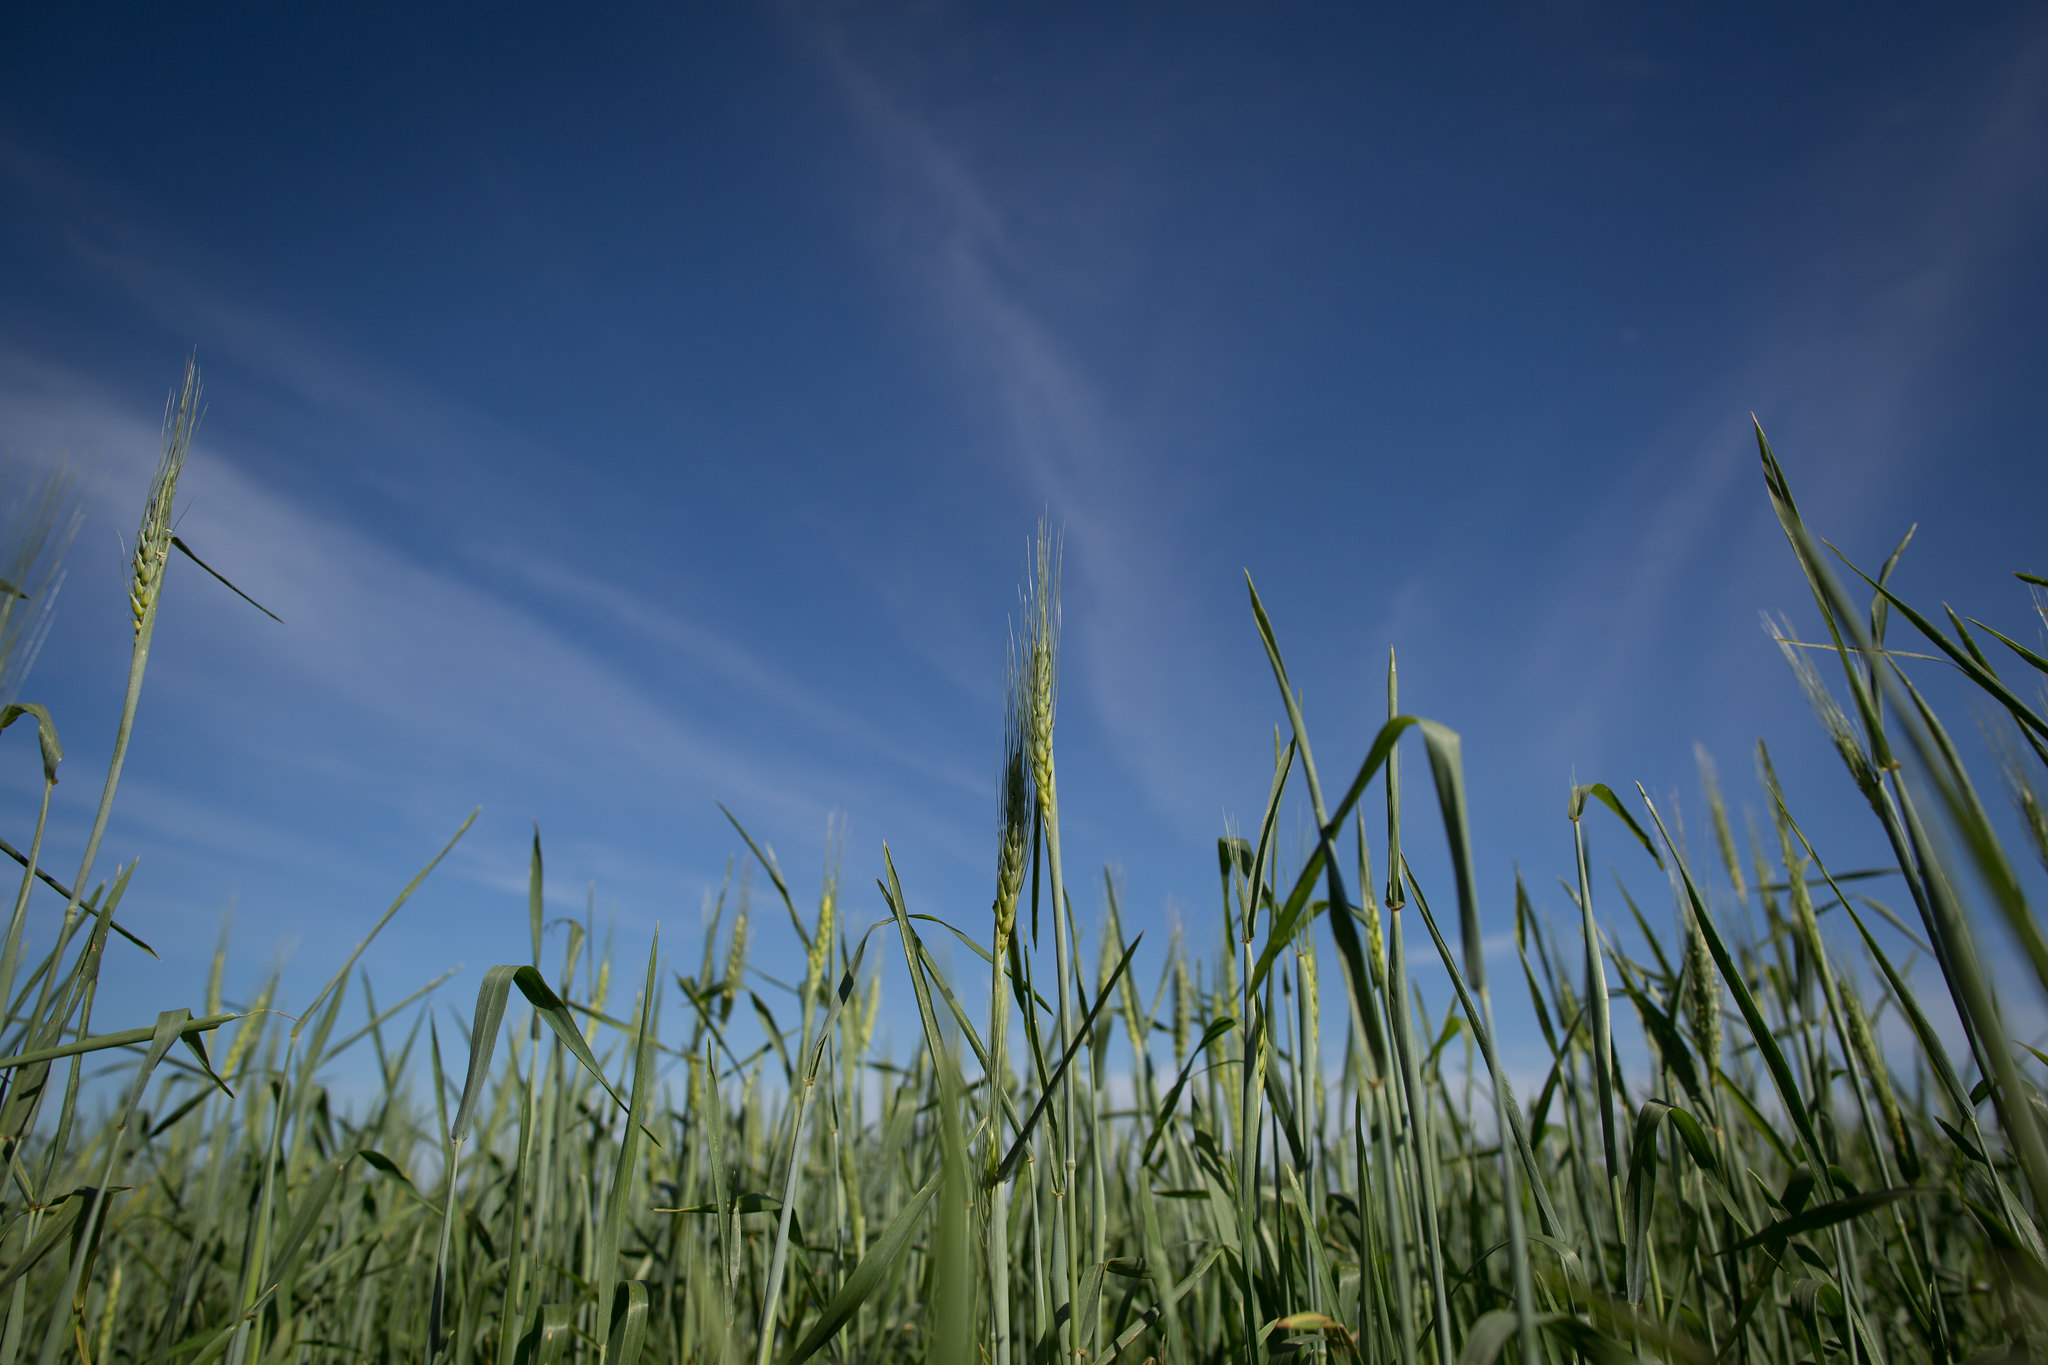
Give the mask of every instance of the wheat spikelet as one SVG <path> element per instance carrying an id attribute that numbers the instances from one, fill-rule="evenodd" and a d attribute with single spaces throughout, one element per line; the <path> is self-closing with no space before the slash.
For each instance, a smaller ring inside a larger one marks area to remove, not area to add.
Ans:
<path id="1" fill-rule="evenodd" d="M 1191 978 L 1185 957 L 1176 950 L 1173 960 L 1173 1041 L 1175 1062 L 1177 1066 L 1185 1062 L 1192 1035 L 1193 1015 L 1196 991 Z"/>
<path id="2" fill-rule="evenodd" d="M 1693 911 L 1686 909 L 1686 1005 L 1691 1032 L 1704 1061 L 1712 1068 L 1718 1068 L 1723 1042 L 1718 971 L 1705 937 L 1693 919 Z"/>
<path id="3" fill-rule="evenodd" d="M 731 933 L 721 992 L 721 1018 L 729 1017 L 735 1002 L 744 967 L 750 912 L 751 869 L 742 876 L 741 894 Z"/>
<path id="4" fill-rule="evenodd" d="M 1851 1042 L 1867 1075 L 1871 1081 L 1895 1152 L 1899 1158 L 1905 1179 L 1914 1180 L 1919 1177 L 1919 1162 L 1912 1138 L 1891 1083 L 1890 1070 L 1877 1046 L 1859 998 L 1853 988 L 1841 991 L 1844 1019 Z"/>
<path id="5" fill-rule="evenodd" d="M 1735 895 L 1739 901 L 1747 892 L 1739 855 L 1719 783 L 1717 767 L 1703 744 L 1695 743 L 1694 750 L 1719 849 Z"/>
<path id="6" fill-rule="evenodd" d="M 870 977 L 864 1003 L 860 1009 L 854 1012 L 852 1050 L 857 1056 L 863 1053 L 873 1038 L 878 1019 L 881 1002 L 881 976 L 877 974 Z"/>
<path id="7" fill-rule="evenodd" d="M 2020 819 L 2022 830 L 2043 868 L 2048 868 L 2048 805 L 2021 753 L 2012 731 L 2004 727 L 1987 724 L 1980 716 L 1980 725 L 1997 762 L 2002 786 Z M 2037 600 L 2048 600 L 2037 588 Z"/>
<path id="8" fill-rule="evenodd" d="M 1387 988 L 1387 964 L 1381 908 L 1374 893 L 1374 882 L 1369 850 L 1365 841 L 1361 816 L 1358 841 L 1358 859 L 1363 917 L 1366 930 L 1369 969 L 1375 986 L 1383 991 Z"/>
<path id="9" fill-rule="evenodd" d="M 102 1361 L 111 1359 L 110 1351 L 116 1324 L 119 1320 L 118 1311 L 123 1289 L 124 1266 L 117 1263 L 110 1277 L 105 1294 L 98 1331 L 98 1348 L 94 1358 Z M 84 1297 L 81 1290 L 80 1299 Z"/>
<path id="10" fill-rule="evenodd" d="M 818 917 L 808 951 L 804 989 L 805 997 L 813 997 L 824 978 L 830 959 L 830 947 L 835 925 L 837 896 L 845 828 L 841 825 L 835 830 L 828 826 L 826 867 Z"/>
<path id="11" fill-rule="evenodd" d="M 260 1020 L 273 1001 L 278 978 L 273 974 L 266 982 L 247 1012 L 250 1018 L 242 1024 L 219 1066 L 219 1075 L 232 1079 L 237 1075 L 263 1029 Z"/>
<path id="12" fill-rule="evenodd" d="M 1052 740 L 1056 709 L 1061 614 L 1059 601 L 1062 549 L 1060 539 L 1041 518 L 1033 549 L 1031 571 L 1025 583 L 1023 664 L 1027 689 L 1026 745 L 1040 814 L 1050 822 L 1056 811 Z"/>
<path id="13" fill-rule="evenodd" d="M 1556 979 L 1556 993 L 1560 1017 L 1569 1020 L 1577 1017 L 1581 1009 L 1581 1001 L 1568 976 L 1560 974 Z"/>
<path id="14" fill-rule="evenodd" d="M 606 955 L 599 960 L 597 975 L 592 992 L 591 1003 L 596 1009 L 602 1009 L 608 1000 L 611 977 L 611 959 L 608 950 Z M 584 1030 L 587 1039 L 595 1037 L 596 1018 L 586 1019 Z"/>
<path id="15" fill-rule="evenodd" d="M 172 542 L 172 513 L 176 490 L 199 416 L 200 383 L 196 360 L 188 359 L 181 391 L 167 402 L 162 450 L 138 531 L 130 572 L 130 602 L 133 630 L 139 639 L 157 601 Z"/>
<path id="16" fill-rule="evenodd" d="M 998 971 L 1014 930 L 1017 904 L 1027 861 L 1032 798 L 1025 754 L 1029 707 L 1025 675 L 1013 643 L 1006 668 L 1006 700 L 1004 734 L 1004 753 L 1000 802 L 997 892 L 994 904 L 995 950 Z"/>
<path id="17" fill-rule="evenodd" d="M 821 899 L 819 915 L 807 957 L 805 988 L 806 994 L 815 994 L 825 973 L 835 918 L 837 879 L 835 867 L 829 877 Z"/>

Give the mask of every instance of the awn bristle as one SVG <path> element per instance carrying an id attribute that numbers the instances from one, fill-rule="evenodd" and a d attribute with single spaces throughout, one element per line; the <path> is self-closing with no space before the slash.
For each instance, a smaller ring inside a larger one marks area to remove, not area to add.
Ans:
<path id="1" fill-rule="evenodd" d="M 1983 730 L 1999 767 L 2001 783 L 2018 815 L 2027 840 L 2044 868 L 2048 868 L 2048 807 L 2010 729 L 1988 723 L 1987 717 Z M 2038 756 L 2042 753 L 2042 746 L 2034 736 L 2027 735 Z"/>
<path id="2" fill-rule="evenodd" d="M 31 667 L 50 622 L 54 600 L 62 583 L 61 561 L 83 518 L 78 471 L 62 457 L 41 469 L 26 469 L 10 461 L 0 462 L 0 501 L 7 505 L 0 524 L 0 704 L 12 702 Z"/>
<path id="3" fill-rule="evenodd" d="M 1739 855 L 1719 783 L 1717 767 L 1703 744 L 1695 743 L 1695 756 L 1709 808 L 1718 847 L 1735 896 L 1739 901 L 1747 894 Z"/>
<path id="4" fill-rule="evenodd" d="M 1773 623 L 1765 617 L 1767 631 L 1778 645 L 1814 710 L 1849 769 L 1859 789 L 1867 795 L 1880 789 L 1878 775 L 1848 719 L 1795 640 L 1789 622 Z"/>

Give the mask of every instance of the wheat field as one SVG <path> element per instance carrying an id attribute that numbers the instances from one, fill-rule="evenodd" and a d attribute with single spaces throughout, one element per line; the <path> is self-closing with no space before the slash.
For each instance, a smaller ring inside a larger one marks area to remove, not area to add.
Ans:
<path id="1" fill-rule="evenodd" d="M 790 887 L 770 849 L 731 822 L 765 889 L 721 892 L 700 944 L 650 944 L 645 962 L 604 960 L 584 926 L 544 942 L 542 836 L 531 846 L 531 960 L 489 969 L 470 1013 L 377 999 L 356 960 L 448 851 L 435 855 L 305 1008 L 277 1013 L 274 977 L 244 1011 L 223 1008 L 221 957 L 192 1008 L 127 1033 L 93 1031 L 99 968 L 132 866 L 106 873 L 100 854 L 174 557 L 173 508 L 198 412 L 198 373 L 187 366 L 130 560 L 133 653 L 117 740 L 89 837 L 67 885 L 44 838 L 63 706 L 8 705 L 12 762 L 43 764 L 41 808 L 6 817 L 21 879 L 0 953 L 0 1364 L 684 1361 L 1202 1362 L 1304 1354 L 1384 1363 L 2024 1360 L 2048 1353 L 2048 1162 L 2040 1053 L 2015 1042 L 2001 1002 L 2048 989 L 2048 950 L 2016 859 L 2048 860 L 2045 659 L 1987 626 L 1917 611 L 1887 585 L 1831 553 L 1807 526 L 1761 429 L 1762 480 L 1826 632 L 1780 644 L 1893 856 L 1885 868 L 1838 868 L 1809 843 L 1759 744 L 1756 819 L 1739 829 L 1703 755 L 1708 837 L 1688 842 L 1640 787 L 1561 784 L 1556 838 L 1571 914 L 1556 924 L 1515 887 L 1511 992 L 1539 1030 L 1549 1069 L 1537 1084 L 1503 1070 L 1481 923 L 1506 907 L 1477 884 L 1458 733 L 1402 711 L 1389 657 L 1386 724 L 1356 767 L 1322 768 L 1257 589 L 1248 602 L 1285 718 L 1258 829 L 1217 839 L 1215 919 L 1167 944 L 1125 932 L 1113 883 L 1063 867 L 1055 759 L 1060 629 L 1058 540 L 1040 526 L 1009 667 L 987 913 L 951 921 L 907 903 L 886 847 L 872 861 L 885 918 L 852 922 L 836 856 L 816 898 Z M 66 483 L 10 470 L 0 607 L 0 677 L 32 660 L 41 587 L 72 528 Z M 1996 814 L 1921 689 L 1931 668 L 1961 675 L 2014 739 L 1999 775 L 2018 817 Z M 787 914 L 807 952 L 801 983 L 771 1003 L 750 984 L 750 920 Z M 877 1045 L 882 959 L 901 963 L 920 1026 L 907 1054 Z M 1664 875 L 1633 887 L 1591 865 L 1586 831 L 1642 848 Z M 340 1058 L 370 1058 L 375 1094 L 344 1106 L 328 1087 Z M 985 1001 L 941 970 L 959 952 L 991 967 Z M 1423 886 L 1402 854 L 1447 848 L 1448 884 Z M 1443 969 L 1449 1011 L 1427 1011 L 1415 975 Z M 1280 838 L 1286 800 L 1313 813 L 1306 842 Z M 84 1081 L 111 1059 L 125 1069 L 100 1100 Z"/>

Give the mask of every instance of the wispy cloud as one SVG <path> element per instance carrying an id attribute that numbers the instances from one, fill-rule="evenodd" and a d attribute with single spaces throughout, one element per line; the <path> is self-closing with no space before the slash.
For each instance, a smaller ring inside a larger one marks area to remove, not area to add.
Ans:
<path id="1" fill-rule="evenodd" d="M 544 558 L 521 557 L 500 560 L 505 572 L 669 652 L 693 673 L 715 677 L 723 684 L 857 750 L 963 794 L 984 797 L 990 785 L 987 776 L 904 745 L 858 717 L 831 696 L 796 679 L 762 656 L 678 613 L 621 588 Z"/>
<path id="2" fill-rule="evenodd" d="M 267 487 L 203 437 L 187 472 L 183 535 L 291 624 L 277 628 L 191 574 L 175 606 L 187 631 L 159 658 L 152 694 L 174 694 L 186 722 L 237 746 L 236 712 L 297 711 L 297 718 L 266 721 L 261 733 L 304 736 L 286 763 L 305 781 L 366 792 L 395 787 L 426 835 L 442 833 L 450 810 L 487 790 L 538 792 L 562 807 L 673 809 L 679 799 L 708 828 L 714 795 L 766 821 L 822 828 L 826 806 L 806 793 L 847 789 L 849 775 L 782 736 L 792 721 L 803 731 L 825 730 L 922 778 L 973 791 L 973 778 L 903 750 L 713 631 L 543 564 L 496 576 L 425 563 L 368 531 Z M 0 351 L 0 444 L 23 450 L 91 450 L 108 472 L 78 568 L 113 581 L 119 560 L 100 539 L 128 516 L 127 499 L 153 460 L 158 431 L 150 418 L 86 377 Z M 565 632 L 560 615 L 536 610 L 534 583 L 672 643 L 728 692 L 742 691 L 758 714 L 743 733 L 697 718 L 688 689 L 668 689 Z M 320 860 L 306 838 L 268 827 L 255 808 L 222 822 L 201 792 L 195 800 L 158 799 L 145 773 L 122 815 L 164 842 L 305 867 Z M 670 859 L 641 849 L 619 873 L 641 887 L 671 879 Z M 66 607 L 88 610 L 91 589 L 73 593 Z M 347 856 L 330 843 L 324 860 Z"/>
<path id="3" fill-rule="evenodd" d="M 1001 426 L 1012 477 L 1029 498 L 1046 503 L 1067 537 L 1066 617 L 1079 648 L 1069 647 L 1068 707 L 1076 684 L 1122 769 L 1154 809 L 1187 830 L 1210 830 L 1215 817 L 1205 783 L 1191 782 L 1189 735 L 1215 706 L 1206 684 L 1216 671 L 1189 595 L 1188 530 L 1176 500 L 1174 471 L 1139 423 L 1091 379 L 1082 353 L 1030 299 L 1034 283 L 1086 272 L 1085 264 L 1051 259 L 1016 232 L 999 192 L 965 149 L 952 143 L 850 32 L 828 19 L 807 26 L 805 35 L 900 192 L 883 212 L 915 220 L 916 231 L 888 233 L 891 268 L 909 278 L 927 302 L 945 362 L 963 370 Z"/>
<path id="4" fill-rule="evenodd" d="M 2048 156 L 2048 23 L 2035 23 L 2003 53 L 1973 51 L 1911 105 L 1867 108 L 1810 176 L 1810 198 L 1786 204 L 1789 289 L 1754 325 L 1751 351 L 1732 371 L 1711 379 L 1639 454 L 1586 520 L 1574 556 L 1592 570 L 1569 575 L 1577 590 L 1555 594 L 1529 625 L 1526 656 L 1537 676 L 1569 681 L 1570 696 L 1550 733 L 1553 740 L 1581 750 L 1596 746 L 1621 695 L 1639 684 L 1630 660 L 1648 648 L 1713 650 L 1749 628 L 1757 608 L 1797 605 L 1783 596 L 1785 561 L 1774 522 L 1738 512 L 1740 498 L 1762 506 L 1755 454 L 1743 414 L 1754 409 L 1800 481 L 1828 489 L 1834 536 L 1846 543 L 1897 536 L 1905 526 L 1862 524 L 1893 511 L 1892 494 L 1902 469 L 1935 453 L 1926 443 L 1927 385 L 1957 345 L 1982 331 L 1988 315 L 2006 305 L 1996 285 L 2048 221 L 2048 189 L 2038 171 Z M 1709 641 L 1678 639 L 1684 600 L 1704 594 L 1745 599 Z"/>
<path id="5" fill-rule="evenodd" d="M 486 894 L 517 893 L 525 817 L 544 817 L 557 893 L 596 875 L 642 918 L 716 880 L 734 841 L 711 802 L 728 803 L 760 838 L 818 837 L 835 809 L 866 839 L 882 833 L 923 855 L 904 869 L 914 895 L 984 861 L 988 775 L 869 717 L 857 692 L 793 673 L 741 637 L 585 573 L 556 536 L 530 530 L 558 511 L 531 491 L 573 482 L 599 507 L 620 471 L 584 466 L 306 326 L 246 300 L 229 269 L 133 226 L 118 193 L 99 193 L 2 148 L 0 177 L 45 214 L 64 251 L 131 317 L 176 336 L 203 336 L 202 363 L 241 397 L 233 422 L 203 427 L 181 499 L 184 537 L 291 624 L 277 628 L 192 575 L 166 608 L 179 616 L 151 672 L 151 732 L 204 755 L 205 772 L 181 800 L 178 776 L 133 762 L 117 820 L 125 851 L 186 872 L 187 913 L 208 918 L 234 886 L 306 878 L 321 889 L 296 908 L 318 919 L 410 872 L 479 800 L 491 809 L 438 876 Z M 0 448 L 88 452 L 107 475 L 74 561 L 70 612 L 119 595 L 120 554 L 107 552 L 155 458 L 158 436 L 153 405 L 0 321 Z M 72 644 L 71 676 L 113 676 L 115 639 L 85 629 Z M 282 789 L 276 802 L 251 802 L 216 785 L 254 779 Z M 796 879 L 817 849 L 803 839 L 786 867 Z M 381 839 L 378 862 L 366 868 L 364 840 Z M 74 744 L 74 765 L 93 762 L 90 742 Z"/>

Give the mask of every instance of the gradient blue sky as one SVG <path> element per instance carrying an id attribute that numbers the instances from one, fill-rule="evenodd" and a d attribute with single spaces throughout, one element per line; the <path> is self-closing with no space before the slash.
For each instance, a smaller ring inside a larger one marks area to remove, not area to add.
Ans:
<path id="1" fill-rule="evenodd" d="M 458 1008 L 485 966 L 525 954 L 525 839 L 538 818 L 560 913 L 595 902 L 634 955 L 655 923 L 692 959 L 703 894 L 738 847 L 714 800 L 773 843 L 803 897 L 816 892 L 828 813 L 844 813 L 851 913 L 869 921 L 885 838 L 916 908 L 982 926 L 990 893 L 1002 658 L 1029 530 L 1045 508 L 1068 537 L 1060 765 L 1068 867 L 1091 917 L 1104 863 L 1119 867 L 1131 923 L 1215 939 L 1213 838 L 1258 816 L 1280 713 L 1242 589 L 1251 570 L 1282 634 L 1326 771 L 1354 765 L 1379 720 L 1385 650 L 1399 649 L 1407 704 L 1463 732 L 1490 924 L 1505 931 L 1516 864 L 1558 910 L 1571 776 L 1693 795 L 1696 740 L 1742 797 L 1759 734 L 1839 864 L 1872 856 L 1872 832 L 1758 619 L 1808 603 L 1761 489 L 1748 415 L 1759 414 L 1821 531 L 1873 563 L 1917 520 L 1904 589 L 2025 630 L 2018 567 L 2042 573 L 2048 466 L 2048 11 L 2040 4 L 1810 8 L 1552 3 L 1369 11 L 1341 5 L 695 5 L 629 15 L 566 7 L 36 7 L 0 43 L 0 449 L 85 456 L 102 476 L 29 697 L 51 704 L 69 751 L 51 861 L 72 867 L 113 730 L 127 644 L 119 543 L 140 509 L 165 389 L 196 345 L 211 403 L 185 484 L 183 536 L 290 623 L 275 627 L 181 564 L 173 574 L 109 855 L 143 860 L 125 915 L 166 957 L 111 959 L 108 1026 L 195 999 L 223 906 L 238 903 L 231 995 L 286 949 L 300 999 L 476 804 L 484 816 L 371 960 L 386 999 L 459 961 Z M 30 750 L 9 744 L 0 771 L 17 843 L 33 816 Z M 780 929 L 764 938 L 762 966 L 790 970 Z"/>

